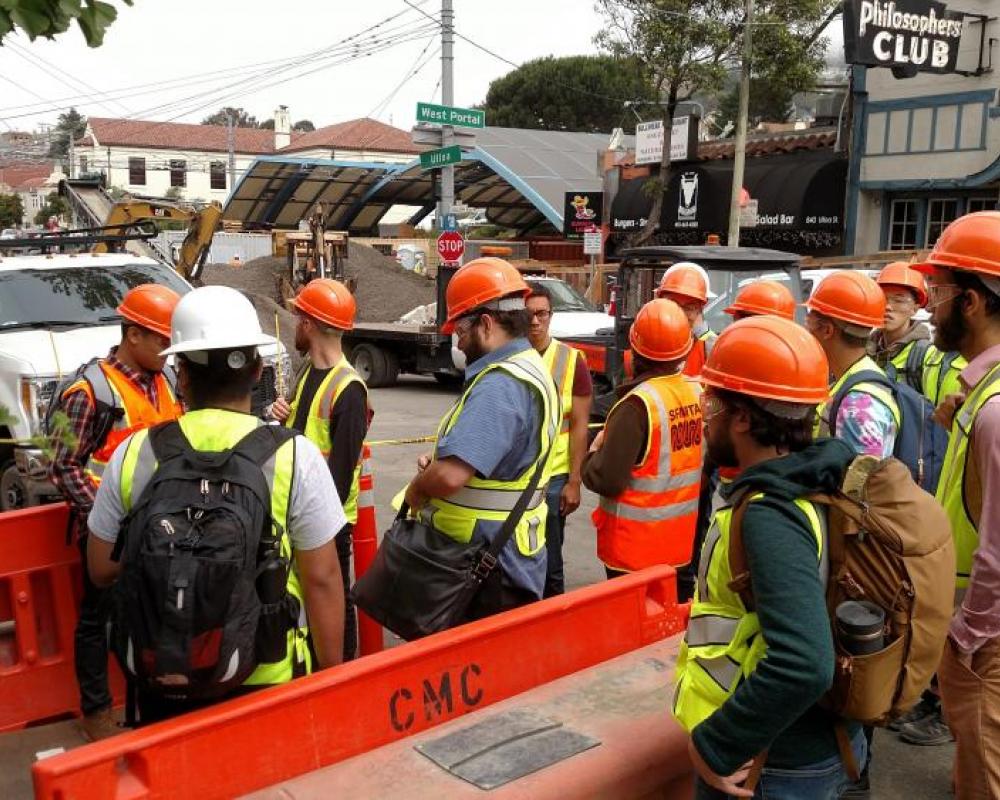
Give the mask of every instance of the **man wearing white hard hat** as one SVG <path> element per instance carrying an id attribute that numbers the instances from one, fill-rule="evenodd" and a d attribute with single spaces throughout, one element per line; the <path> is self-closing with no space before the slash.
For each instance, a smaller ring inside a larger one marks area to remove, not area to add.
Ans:
<path id="1" fill-rule="evenodd" d="M 711 290 L 707 273 L 701 266 L 692 262 L 677 262 L 666 270 L 654 294 L 658 298 L 667 298 L 678 304 L 685 313 L 695 338 L 695 344 L 687 358 L 683 374 L 693 377 L 698 377 L 718 335 L 707 326 L 703 313 L 708 301 L 716 296 Z"/>
<path id="2" fill-rule="evenodd" d="M 88 569 L 95 585 L 114 585 L 117 609 L 110 636 L 120 663 L 135 688 L 139 725 L 154 722 L 260 686 L 283 683 L 314 670 L 340 663 L 343 653 L 344 593 L 334 538 L 347 522 L 330 473 L 317 446 L 289 429 L 266 425 L 251 413 L 251 391 L 263 370 L 257 348 L 276 341 L 262 332 L 254 307 L 241 293 L 228 287 L 212 286 L 194 289 L 180 300 L 171 319 L 171 345 L 162 355 L 176 355 L 179 388 L 189 410 L 177 421 L 131 435 L 112 455 L 89 519 Z"/>

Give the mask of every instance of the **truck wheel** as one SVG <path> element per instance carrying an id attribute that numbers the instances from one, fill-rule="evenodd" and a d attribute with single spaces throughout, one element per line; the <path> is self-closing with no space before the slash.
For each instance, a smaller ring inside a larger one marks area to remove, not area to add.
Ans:
<path id="1" fill-rule="evenodd" d="M 385 350 L 382 351 L 385 358 L 386 368 L 386 374 L 383 386 L 390 386 L 396 384 L 400 370 L 399 360 L 395 352 Z"/>
<path id="2" fill-rule="evenodd" d="M 0 466 L 0 511 L 7 511 L 25 508 L 27 504 L 27 496 L 25 487 L 12 459 Z"/>
<path id="3" fill-rule="evenodd" d="M 390 374 L 390 365 L 387 358 L 387 354 L 377 346 L 369 344 L 361 344 L 353 347 L 352 360 L 353 365 L 367 385 L 371 388 L 376 388 L 391 385 L 398 374 L 398 362 L 396 366 L 396 374 Z"/>

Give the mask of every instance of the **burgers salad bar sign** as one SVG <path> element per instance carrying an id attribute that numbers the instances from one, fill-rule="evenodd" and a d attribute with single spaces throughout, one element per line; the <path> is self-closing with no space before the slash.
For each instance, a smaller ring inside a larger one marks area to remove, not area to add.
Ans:
<path id="1" fill-rule="evenodd" d="M 949 9 L 945 4 L 934 0 L 847 0 L 844 5 L 844 32 L 846 60 L 850 63 L 897 68 L 905 74 L 918 71 L 944 73 L 955 72 L 965 14 Z"/>

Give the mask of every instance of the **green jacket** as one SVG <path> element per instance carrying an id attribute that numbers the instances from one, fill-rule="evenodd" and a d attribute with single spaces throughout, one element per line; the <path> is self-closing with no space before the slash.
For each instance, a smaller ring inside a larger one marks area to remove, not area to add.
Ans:
<path id="1" fill-rule="evenodd" d="M 805 516 L 792 500 L 809 493 L 832 491 L 839 486 L 842 473 L 855 455 L 849 446 L 837 439 L 819 439 L 803 451 L 761 463 L 744 471 L 730 486 L 724 488 L 727 497 L 748 487 L 766 496 L 749 505 L 743 523 L 744 545 L 752 579 L 756 609 L 767 646 L 765 658 L 719 709 L 694 729 L 692 736 L 699 752 L 714 771 L 727 776 L 764 749 L 769 749 L 767 767 L 788 769 L 805 766 L 839 754 L 831 716 L 815 705 L 832 684 L 834 664 L 833 643 L 824 595 L 825 578 L 817 568 L 816 541 Z M 858 727 L 851 723 L 848 732 L 853 736 Z"/>

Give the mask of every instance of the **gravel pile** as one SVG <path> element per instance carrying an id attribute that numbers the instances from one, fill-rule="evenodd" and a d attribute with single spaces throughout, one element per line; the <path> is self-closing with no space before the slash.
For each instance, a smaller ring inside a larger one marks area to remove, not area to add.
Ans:
<path id="1" fill-rule="evenodd" d="M 387 257 L 370 247 L 351 242 L 346 267 L 346 277 L 354 279 L 359 321 L 374 322 L 394 322 L 414 307 L 436 301 L 435 281 L 400 268 L 394 259 Z M 273 308 L 262 312 L 260 304 L 267 299 L 276 304 L 281 302 L 278 286 L 279 279 L 286 269 L 286 262 L 282 258 L 264 257 L 249 261 L 240 267 L 232 267 L 226 264 L 210 264 L 205 266 L 201 281 L 206 285 L 226 285 L 240 290 L 253 299 L 261 314 L 262 324 L 267 324 L 266 316 L 270 318 L 269 332 L 273 333 L 274 321 Z M 282 340 L 286 340 L 285 321 L 281 318 Z M 289 333 L 294 327 L 294 318 Z"/>

